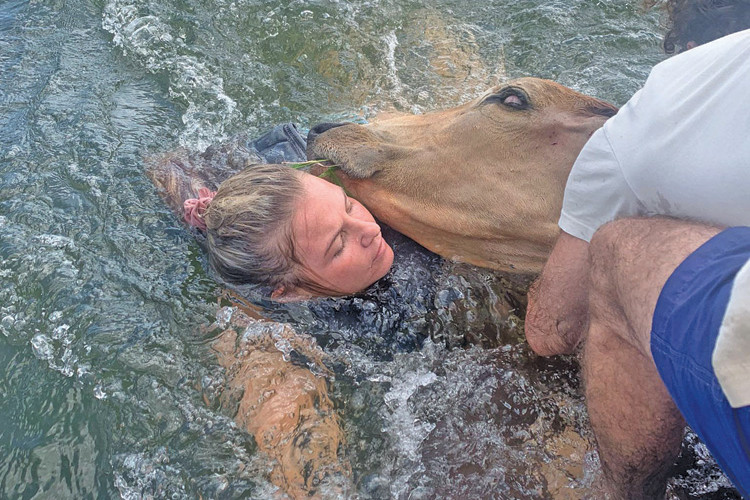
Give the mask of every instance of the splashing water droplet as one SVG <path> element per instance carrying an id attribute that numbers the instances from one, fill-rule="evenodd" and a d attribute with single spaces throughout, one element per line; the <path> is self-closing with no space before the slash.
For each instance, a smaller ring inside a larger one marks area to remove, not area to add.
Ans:
<path id="1" fill-rule="evenodd" d="M 106 393 L 103 389 L 101 384 L 97 384 L 94 388 L 93 392 L 95 397 L 100 400 L 103 400 L 107 398 L 107 394 Z"/>

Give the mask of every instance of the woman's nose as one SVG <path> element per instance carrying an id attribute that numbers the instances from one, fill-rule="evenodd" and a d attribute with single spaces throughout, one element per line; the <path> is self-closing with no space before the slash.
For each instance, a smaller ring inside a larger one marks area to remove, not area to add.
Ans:
<path id="1" fill-rule="evenodd" d="M 380 234 L 381 230 L 379 225 L 373 221 L 363 221 L 358 221 L 359 231 L 359 238 L 361 246 L 366 248 L 370 246 L 373 242 Z"/>

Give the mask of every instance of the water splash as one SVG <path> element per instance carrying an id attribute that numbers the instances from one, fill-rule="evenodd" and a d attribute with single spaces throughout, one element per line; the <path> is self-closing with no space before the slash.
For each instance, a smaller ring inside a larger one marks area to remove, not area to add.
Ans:
<path id="1" fill-rule="evenodd" d="M 113 43 L 123 51 L 123 55 L 130 58 L 154 75 L 165 74 L 169 77 L 169 96 L 187 106 L 182 118 L 185 127 L 180 136 L 180 144 L 191 149 L 202 150 L 211 144 L 225 138 L 225 127 L 239 117 L 236 102 L 225 93 L 223 79 L 216 70 L 191 50 L 186 44 L 184 37 L 173 33 L 171 28 L 157 16 L 146 13 L 149 9 L 148 3 L 141 5 L 121 0 L 111 0 L 103 9 L 102 28 L 113 35 Z"/>
<path id="2" fill-rule="evenodd" d="M 116 468 L 114 484 L 123 500 L 139 500 L 145 498 L 183 498 L 187 496 L 185 486 L 174 480 L 180 476 L 180 471 L 169 464 L 169 457 L 164 447 L 155 450 L 152 454 L 140 453 L 131 454 L 115 457 L 115 461 L 120 464 Z"/>
<path id="3" fill-rule="evenodd" d="M 396 64 L 396 59 L 395 55 L 396 49 L 399 43 L 395 31 L 392 31 L 383 37 L 383 41 L 385 45 L 385 60 L 387 67 L 386 77 L 391 88 L 390 91 L 396 102 L 404 109 L 410 109 L 415 115 L 422 111 L 417 107 L 412 107 L 403 94 L 403 85 L 398 75 L 398 70 Z"/>

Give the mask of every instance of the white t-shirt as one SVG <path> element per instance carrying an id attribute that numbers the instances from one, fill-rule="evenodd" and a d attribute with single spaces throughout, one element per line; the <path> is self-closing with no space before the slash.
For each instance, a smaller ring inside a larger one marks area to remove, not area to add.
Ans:
<path id="1" fill-rule="evenodd" d="M 750 226 L 750 29 L 695 48 L 668 59 L 654 67 L 646 83 L 617 114 L 592 136 L 576 160 L 567 183 L 559 226 L 564 231 L 588 242 L 600 226 L 614 219 L 632 216 L 665 215 L 727 226 L 740 225 Z M 750 364 L 737 364 L 737 360 L 750 358 L 750 341 L 747 330 L 750 323 L 750 306 L 736 302 L 736 298 L 750 296 L 750 279 L 736 280 L 712 361 L 718 378 L 732 406 L 750 405 Z M 738 276 L 750 276 L 750 262 Z M 738 335 L 747 341 L 741 346 L 737 342 Z M 731 317 L 733 327 L 726 322 Z"/>

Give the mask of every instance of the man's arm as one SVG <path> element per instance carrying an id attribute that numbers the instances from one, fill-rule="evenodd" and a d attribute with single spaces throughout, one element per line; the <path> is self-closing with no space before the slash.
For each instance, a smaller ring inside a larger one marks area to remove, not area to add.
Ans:
<path id="1" fill-rule="evenodd" d="M 543 356 L 572 353 L 582 338 L 588 319 L 588 243 L 563 231 L 560 235 L 540 276 L 529 289 L 525 329 L 527 342 L 536 353 Z"/>

